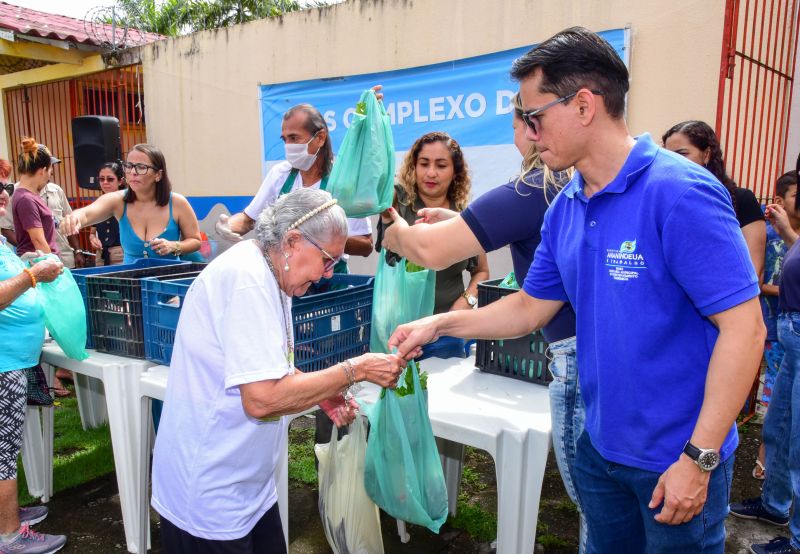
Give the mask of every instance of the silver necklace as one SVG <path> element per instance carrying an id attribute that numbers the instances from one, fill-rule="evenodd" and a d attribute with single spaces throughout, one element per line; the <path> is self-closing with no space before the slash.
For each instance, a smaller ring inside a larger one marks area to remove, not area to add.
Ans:
<path id="1" fill-rule="evenodd" d="M 280 284 L 278 279 L 278 275 L 269 256 L 269 253 L 265 251 L 264 256 L 267 264 L 275 279 L 276 284 L 280 297 L 287 343 L 287 360 L 290 367 L 290 371 L 294 371 L 294 345 L 290 327 L 291 323 L 289 310 L 287 308 L 286 294 L 280 289 Z"/>

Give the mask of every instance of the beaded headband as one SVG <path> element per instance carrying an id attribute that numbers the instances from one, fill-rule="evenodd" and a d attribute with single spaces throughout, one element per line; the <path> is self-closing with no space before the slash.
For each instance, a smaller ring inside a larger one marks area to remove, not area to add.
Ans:
<path id="1" fill-rule="evenodd" d="M 314 209 L 309 212 L 290 225 L 286 230 L 289 231 L 297 228 L 311 218 L 325 210 L 337 204 L 338 200 L 334 198 L 326 202 Z"/>

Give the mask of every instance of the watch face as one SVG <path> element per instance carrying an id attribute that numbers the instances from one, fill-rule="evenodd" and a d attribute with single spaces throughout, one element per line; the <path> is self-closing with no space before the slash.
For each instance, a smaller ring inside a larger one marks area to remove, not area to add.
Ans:
<path id="1" fill-rule="evenodd" d="M 707 471 L 711 471 L 715 469 L 719 465 L 720 461 L 720 454 L 712 450 L 708 450 L 701 453 L 697 460 L 697 463 L 702 470 Z"/>

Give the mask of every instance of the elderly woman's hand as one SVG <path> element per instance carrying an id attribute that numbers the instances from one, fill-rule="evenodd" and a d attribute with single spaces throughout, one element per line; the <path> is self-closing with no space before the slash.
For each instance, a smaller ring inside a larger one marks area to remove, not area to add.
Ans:
<path id="1" fill-rule="evenodd" d="M 38 262 L 30 268 L 37 282 L 53 282 L 63 271 L 63 265 L 61 262 L 51 258 L 46 259 Z"/>
<path id="2" fill-rule="evenodd" d="M 319 407 L 324 411 L 337 427 L 343 427 L 348 425 L 353 422 L 358 412 L 358 405 L 356 401 L 352 399 L 345 399 L 341 393 L 336 396 L 319 402 Z"/>
<path id="3" fill-rule="evenodd" d="M 397 355 L 391 354 L 368 353 L 351 360 L 355 369 L 356 377 L 357 381 L 368 381 L 387 388 L 395 388 L 400 374 L 407 363 L 405 359 Z"/>

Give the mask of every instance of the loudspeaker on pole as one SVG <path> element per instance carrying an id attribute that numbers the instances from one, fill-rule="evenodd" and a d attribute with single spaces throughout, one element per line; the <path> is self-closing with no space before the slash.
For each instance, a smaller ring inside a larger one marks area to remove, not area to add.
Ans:
<path id="1" fill-rule="evenodd" d="M 118 161 L 121 156 L 121 140 L 119 120 L 115 117 L 105 116 L 82 116 L 72 119 L 72 131 L 74 150 L 74 156 L 78 185 L 82 188 L 94 190 L 100 189 L 97 179 L 100 168 L 104 163 Z"/>

